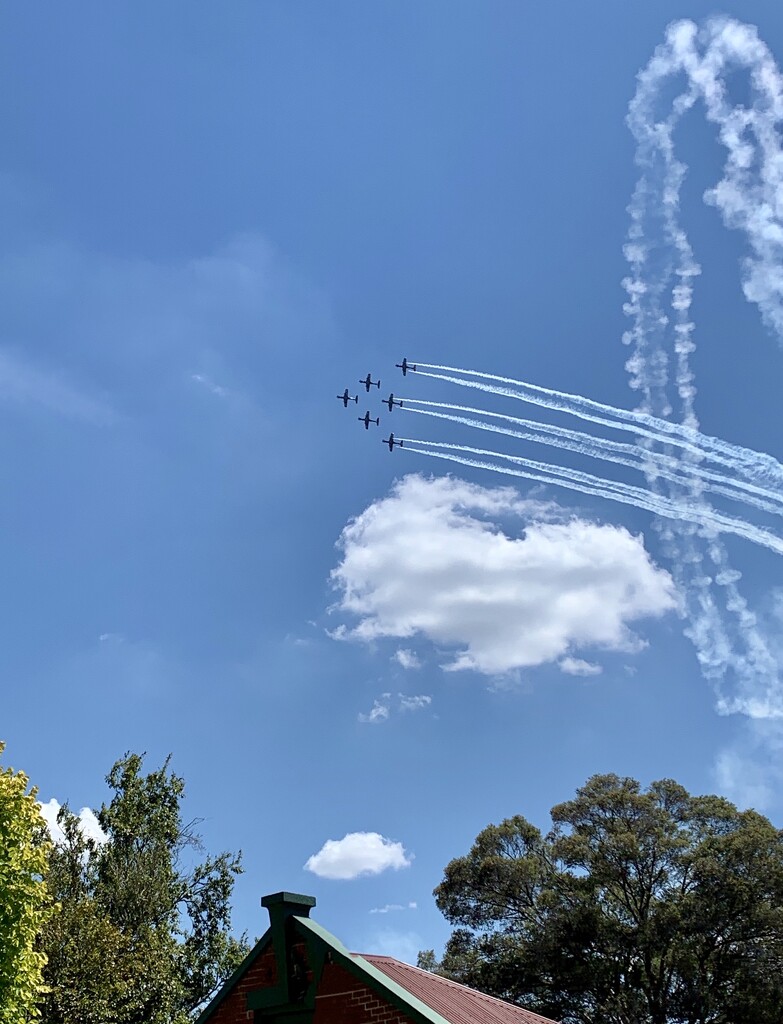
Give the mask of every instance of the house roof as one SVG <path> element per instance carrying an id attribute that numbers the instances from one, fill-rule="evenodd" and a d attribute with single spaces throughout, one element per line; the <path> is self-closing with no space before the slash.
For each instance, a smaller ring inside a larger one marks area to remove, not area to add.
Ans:
<path id="1" fill-rule="evenodd" d="M 220 1005 L 237 987 L 266 948 L 273 948 L 278 966 L 278 980 L 274 985 L 244 992 L 248 1010 L 279 1008 L 281 1013 L 292 1009 L 313 1011 L 321 976 L 326 960 L 345 969 L 397 1008 L 414 1024 L 556 1024 L 550 1020 L 510 1003 L 488 996 L 446 979 L 403 963 L 391 957 L 350 953 L 340 941 L 308 916 L 315 899 L 284 892 L 265 897 L 262 904 L 270 910 L 270 927 L 197 1018 L 196 1024 L 207 1024 Z M 304 1001 L 299 996 L 295 1006 L 291 1003 L 285 950 L 287 934 L 292 932 L 306 944 L 313 972 Z"/>
<path id="2" fill-rule="evenodd" d="M 518 1006 L 482 993 L 452 981 L 387 956 L 365 954 L 361 958 L 370 963 L 411 994 L 433 1009 L 452 1024 L 554 1024 L 551 1020 Z"/>

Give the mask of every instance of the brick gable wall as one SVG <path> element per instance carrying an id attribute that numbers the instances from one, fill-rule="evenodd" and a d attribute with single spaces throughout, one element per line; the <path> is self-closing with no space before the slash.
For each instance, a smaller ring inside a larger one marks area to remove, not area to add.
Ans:
<path id="1" fill-rule="evenodd" d="M 340 965 L 326 963 L 324 967 L 313 1013 L 313 1024 L 411 1024 L 411 1020 Z M 230 993 L 202 1024 L 253 1024 L 253 1012 L 246 1009 L 247 992 L 274 986 L 277 981 L 277 968 L 271 943 L 239 980 Z"/>
<path id="2" fill-rule="evenodd" d="M 246 1010 L 246 997 L 248 992 L 262 988 L 271 987 L 277 983 L 277 966 L 271 942 L 240 979 L 232 990 L 210 1016 L 204 1024 L 247 1024 L 253 1021 L 253 1011 Z"/>
<path id="3" fill-rule="evenodd" d="M 323 973 L 316 1001 L 313 1024 L 410 1024 L 410 1019 L 342 967 L 335 964 L 326 964 Z"/>

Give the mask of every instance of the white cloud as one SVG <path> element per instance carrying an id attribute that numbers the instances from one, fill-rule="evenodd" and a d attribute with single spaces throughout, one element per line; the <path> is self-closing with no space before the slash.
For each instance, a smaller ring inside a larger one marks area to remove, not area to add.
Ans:
<path id="1" fill-rule="evenodd" d="M 371 914 L 386 914 L 392 912 L 396 912 L 408 910 L 413 910 L 417 909 L 417 904 L 415 901 L 411 901 L 406 904 L 387 904 L 381 907 L 372 908 L 369 912 Z"/>
<path id="2" fill-rule="evenodd" d="M 360 722 L 372 724 L 378 724 L 389 719 L 390 712 L 390 708 L 388 704 L 376 699 L 371 709 L 368 713 L 360 713 L 357 718 Z"/>
<path id="3" fill-rule="evenodd" d="M 602 666 L 580 659 L 569 656 L 561 660 L 559 664 L 561 671 L 568 674 L 578 676 L 594 676 L 602 673 Z"/>
<path id="4" fill-rule="evenodd" d="M 62 806 L 55 798 L 51 798 L 48 802 L 39 804 L 41 814 L 47 824 L 52 840 L 56 843 L 61 843 L 64 839 L 64 834 L 57 821 L 57 816 Z M 106 841 L 106 837 L 93 811 L 87 807 L 83 807 L 77 815 L 80 825 L 80 830 L 85 837 L 92 839 L 99 843 Z"/>
<path id="5" fill-rule="evenodd" d="M 388 496 L 375 502 L 344 528 L 339 542 L 342 558 L 331 579 L 339 594 L 336 609 L 358 617 L 358 625 L 338 631 L 341 638 L 370 641 L 383 637 L 403 639 L 420 635 L 454 654 L 444 667 L 450 670 L 471 669 L 492 676 L 560 659 L 583 647 L 630 651 L 640 647 L 628 624 L 646 617 L 656 617 L 677 606 L 672 578 L 652 563 L 641 540 L 623 528 L 576 519 L 553 521 L 552 507 L 524 500 L 512 488 L 486 488 L 449 477 L 430 479 L 411 474 L 396 483 Z"/>
<path id="6" fill-rule="evenodd" d="M 405 851 L 403 844 L 384 837 L 377 832 L 356 832 L 347 834 L 340 840 L 327 840 L 319 851 L 308 859 L 304 867 L 321 878 L 347 880 L 367 875 L 376 875 L 388 869 L 398 870 L 410 866 L 413 857 Z"/>
<path id="7" fill-rule="evenodd" d="M 398 694 L 400 711 L 415 711 L 424 709 L 430 706 L 433 698 L 429 695 L 406 695 L 401 693 Z"/>
<path id="8" fill-rule="evenodd" d="M 393 657 L 402 668 L 408 670 L 417 669 L 421 667 L 421 662 L 417 655 L 412 650 L 401 648 L 396 651 Z"/>

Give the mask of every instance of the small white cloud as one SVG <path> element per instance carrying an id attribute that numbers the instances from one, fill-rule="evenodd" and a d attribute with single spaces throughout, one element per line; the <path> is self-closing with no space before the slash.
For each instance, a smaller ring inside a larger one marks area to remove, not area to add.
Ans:
<path id="1" fill-rule="evenodd" d="M 412 650 L 401 648 L 396 651 L 393 657 L 402 668 L 408 670 L 417 669 L 421 667 L 421 662 L 417 655 Z"/>
<path id="2" fill-rule="evenodd" d="M 337 880 L 349 880 L 368 875 L 376 875 L 388 869 L 398 870 L 410 866 L 413 857 L 405 851 L 403 844 L 384 837 L 377 832 L 356 832 L 347 834 L 340 840 L 327 840 L 319 851 L 308 859 L 304 868 L 322 878 Z"/>
<path id="3" fill-rule="evenodd" d="M 359 713 L 358 720 L 363 723 L 378 724 L 389 719 L 390 713 L 390 706 L 376 698 L 371 709 L 368 713 Z"/>
<path id="4" fill-rule="evenodd" d="M 641 539 L 623 528 L 574 518 L 558 520 L 551 507 L 524 500 L 512 488 L 487 488 L 449 477 L 427 478 L 414 473 L 397 482 L 388 496 L 375 502 L 344 528 L 339 543 L 342 557 L 331 578 L 339 594 L 337 609 L 358 619 L 356 626 L 336 631 L 338 638 L 371 642 L 383 637 L 401 639 L 420 636 L 452 654 L 446 668 L 453 671 L 470 669 L 492 677 L 562 659 L 583 648 L 632 652 L 641 648 L 629 625 L 641 619 L 657 617 L 677 607 L 676 590 L 669 574 L 652 563 Z"/>
<path id="5" fill-rule="evenodd" d="M 392 912 L 396 912 L 408 910 L 413 910 L 417 909 L 417 904 L 415 901 L 411 901 L 406 904 L 387 904 L 382 907 L 373 908 L 368 912 L 371 914 L 386 914 Z"/>
<path id="6" fill-rule="evenodd" d="M 577 676 L 594 676 L 602 673 L 602 666 L 581 659 L 570 657 L 566 657 L 560 661 L 559 666 L 564 673 Z"/>
<path id="7" fill-rule="evenodd" d="M 406 695 L 401 693 L 398 694 L 400 711 L 414 711 L 421 710 L 430 706 L 433 698 L 429 695 Z"/>
<path id="8" fill-rule="evenodd" d="M 62 806 L 55 798 L 51 798 L 48 802 L 39 804 L 40 811 L 48 827 L 53 842 L 61 844 L 64 840 L 64 834 L 57 821 L 57 816 Z M 83 807 L 78 814 L 80 829 L 85 838 L 93 839 L 97 843 L 103 843 L 107 838 L 100 825 L 93 811 L 87 807 Z"/>

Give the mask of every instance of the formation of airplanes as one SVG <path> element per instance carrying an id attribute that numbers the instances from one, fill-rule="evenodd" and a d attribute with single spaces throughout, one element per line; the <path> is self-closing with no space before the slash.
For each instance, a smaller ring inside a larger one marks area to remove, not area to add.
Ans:
<path id="1" fill-rule="evenodd" d="M 359 395 L 351 395 L 347 386 L 343 393 L 336 396 L 338 400 L 342 401 L 344 408 L 348 407 L 349 401 L 358 404 Z M 359 380 L 359 384 L 364 385 L 366 392 L 369 393 L 372 386 L 376 387 L 380 390 L 381 382 L 380 378 L 376 381 L 372 380 L 372 375 L 368 372 L 365 378 Z M 369 410 L 357 419 L 364 424 L 367 431 L 371 423 L 379 427 L 380 417 L 372 418 Z M 404 441 L 395 439 L 394 434 L 390 433 L 388 438 L 382 439 L 383 443 L 387 445 L 390 452 L 396 447 L 403 447 Z M 390 414 L 395 406 L 403 407 L 403 401 L 394 398 L 394 393 L 390 392 L 389 397 L 382 402 L 388 407 Z M 402 370 L 403 376 L 407 376 L 408 371 L 416 372 L 417 368 L 416 364 L 409 364 L 406 358 L 403 358 L 402 363 L 394 365 Z"/>

